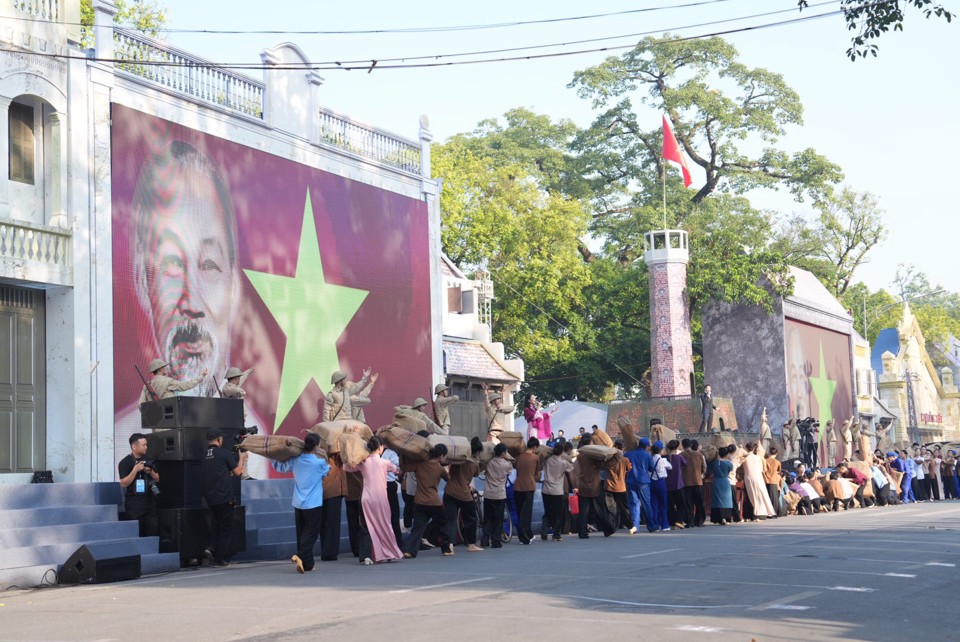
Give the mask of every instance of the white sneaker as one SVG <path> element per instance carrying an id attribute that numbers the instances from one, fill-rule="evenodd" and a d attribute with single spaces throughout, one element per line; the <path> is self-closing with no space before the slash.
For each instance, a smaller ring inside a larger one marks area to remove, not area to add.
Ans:
<path id="1" fill-rule="evenodd" d="M 672 529 L 669 527 L 665 527 L 667 528 L 662 528 L 661 531 L 669 531 Z"/>
<path id="2" fill-rule="evenodd" d="M 637 528 L 635 527 L 631 527 L 629 530 L 629 534 L 631 535 L 636 534 L 637 530 Z"/>

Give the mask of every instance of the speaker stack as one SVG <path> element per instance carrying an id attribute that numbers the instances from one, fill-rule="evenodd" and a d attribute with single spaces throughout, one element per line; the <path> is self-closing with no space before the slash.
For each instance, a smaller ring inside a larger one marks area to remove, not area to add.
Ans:
<path id="1" fill-rule="evenodd" d="M 141 557 L 132 541 L 127 540 L 122 542 L 89 544 L 83 545 L 67 559 L 59 571 L 58 581 L 61 584 L 105 583 L 139 578 L 141 574 Z"/>
<path id="2" fill-rule="evenodd" d="M 160 476 L 160 493 L 157 502 L 160 537 L 160 552 L 179 552 L 182 565 L 189 560 L 201 558 L 210 541 L 212 525 L 203 497 L 203 461 L 207 448 L 206 431 L 211 428 L 222 430 L 224 447 L 231 449 L 244 424 L 243 400 L 179 396 L 140 404 L 141 418 L 148 445 L 147 458 L 155 460 Z M 245 508 L 238 505 L 235 510 L 234 521 L 228 554 L 245 551 Z M 234 494 L 239 503 L 241 495 L 241 481 L 239 477 L 231 477 Z"/>

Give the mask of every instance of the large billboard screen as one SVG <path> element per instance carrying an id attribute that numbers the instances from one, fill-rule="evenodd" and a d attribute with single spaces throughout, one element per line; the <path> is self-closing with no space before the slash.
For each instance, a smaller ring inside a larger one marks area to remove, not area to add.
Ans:
<path id="1" fill-rule="evenodd" d="M 411 403 L 416 396 L 430 397 L 432 365 L 428 215 L 426 203 L 307 166 L 114 104 L 112 115 L 112 189 L 115 445 L 118 459 L 128 452 L 128 436 L 140 428 L 138 402 L 143 386 L 133 366 L 145 372 L 151 359 L 169 360 L 172 378 L 187 381 L 207 372 L 200 385 L 185 394 L 216 396 L 229 366 L 255 370 L 245 383 L 247 422 L 264 432 L 297 435 L 320 419 L 332 372 L 342 370 L 355 382 L 367 366 L 380 375 L 365 411 L 369 425 L 388 424 L 394 405 Z"/>
<path id="2" fill-rule="evenodd" d="M 820 420 L 822 427 L 830 419 L 841 422 L 854 416 L 854 395 L 852 389 L 850 337 L 846 335 L 802 322 L 785 319 L 785 347 L 787 386 L 790 416 L 799 418 L 814 417 Z"/>

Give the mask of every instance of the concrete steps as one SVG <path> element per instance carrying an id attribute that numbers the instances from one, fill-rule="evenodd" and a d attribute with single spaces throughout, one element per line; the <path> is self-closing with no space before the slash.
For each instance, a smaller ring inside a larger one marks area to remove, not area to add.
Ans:
<path id="1" fill-rule="evenodd" d="M 83 544 L 132 541 L 141 556 L 141 572 L 145 575 L 176 571 L 181 567 L 178 553 L 159 553 L 158 537 L 142 538 L 138 537 L 138 524 L 134 521 L 120 521 L 118 516 L 122 500 L 119 484 L 105 482 L 73 484 L 32 484 L 0 486 L 0 591 L 15 587 L 24 588 L 55 583 L 60 567 Z"/>

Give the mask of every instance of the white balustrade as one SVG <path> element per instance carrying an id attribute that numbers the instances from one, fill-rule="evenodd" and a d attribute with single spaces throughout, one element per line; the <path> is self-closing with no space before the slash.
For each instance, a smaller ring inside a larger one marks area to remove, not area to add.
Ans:
<path id="1" fill-rule="evenodd" d="M 0 259 L 6 259 L 34 261 L 63 268 L 71 268 L 70 256 L 71 236 L 70 231 L 51 228 L 41 228 L 7 220 L 0 220 Z"/>
<path id="2" fill-rule="evenodd" d="M 119 71 L 191 96 L 200 101 L 221 106 L 259 119 L 263 119 L 263 105 L 264 87 L 263 83 L 223 68 L 214 63 L 192 55 L 140 34 L 122 29 L 114 29 L 114 56 L 118 61 L 115 66 Z"/>
<path id="3" fill-rule="evenodd" d="M 15 10 L 22 14 L 37 18 L 54 21 L 58 21 L 60 14 L 60 4 L 59 0 L 14 0 L 13 5 Z"/>
<path id="4" fill-rule="evenodd" d="M 421 175 L 421 148 L 418 143 L 377 128 L 361 123 L 327 109 L 320 109 L 320 143 L 330 145 L 376 161 L 417 175 Z"/>

